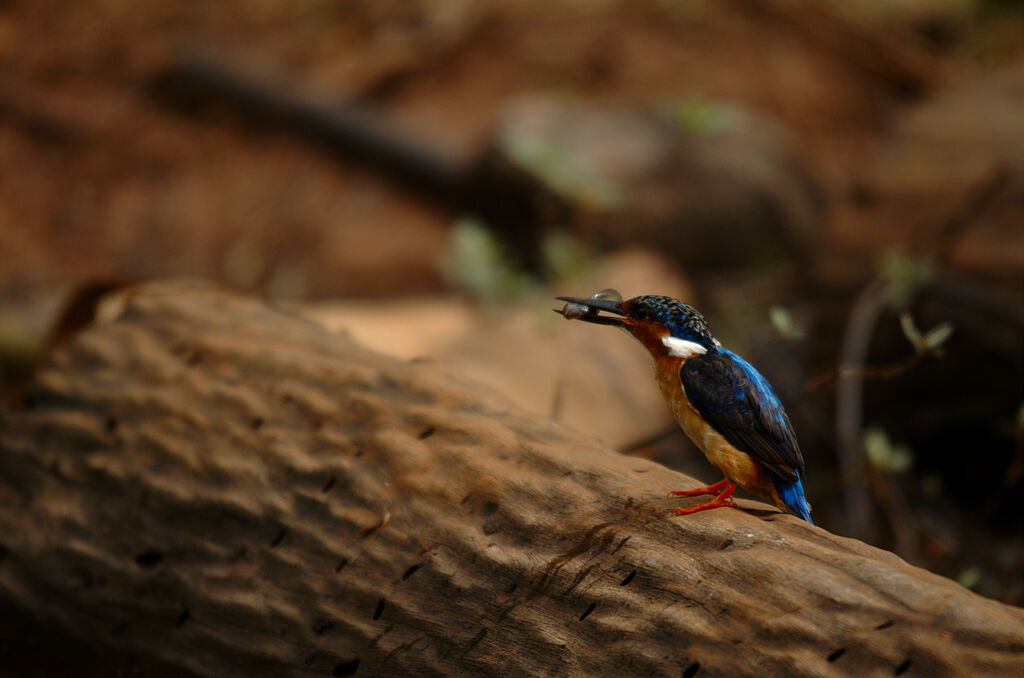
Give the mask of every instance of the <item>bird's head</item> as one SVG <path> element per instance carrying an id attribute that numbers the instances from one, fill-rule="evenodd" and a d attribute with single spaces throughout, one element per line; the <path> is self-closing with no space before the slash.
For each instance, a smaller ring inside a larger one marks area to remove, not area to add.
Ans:
<path id="1" fill-rule="evenodd" d="M 712 335 L 702 315 L 694 308 L 671 297 L 654 295 L 638 296 L 624 301 L 616 290 L 604 289 L 585 299 L 570 297 L 556 297 L 567 304 L 559 312 L 568 319 L 575 319 L 596 324 L 615 326 L 624 329 L 644 344 L 656 358 L 667 355 L 684 358 L 715 351 L 720 344 Z"/>

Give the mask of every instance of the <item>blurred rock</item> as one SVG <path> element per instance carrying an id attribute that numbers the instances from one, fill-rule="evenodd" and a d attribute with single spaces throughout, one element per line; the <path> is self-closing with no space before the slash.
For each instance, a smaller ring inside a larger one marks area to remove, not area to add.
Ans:
<path id="1" fill-rule="evenodd" d="M 646 353 L 622 332 L 567 322 L 548 310 L 561 305 L 552 298 L 557 294 L 586 296 L 603 287 L 616 287 L 627 297 L 650 293 L 666 294 L 685 299 L 694 296 L 688 286 L 664 259 L 645 251 L 635 250 L 609 256 L 582 279 L 557 286 L 529 303 L 510 303 L 508 310 L 490 308 L 483 314 L 463 299 L 428 297 L 375 302 L 338 302 L 303 306 L 302 313 L 332 329 L 348 331 L 357 342 L 389 355 L 409 359 L 430 357 L 460 376 L 498 389 L 526 411 L 555 419 L 594 435 L 615 449 L 663 429 L 672 422 L 653 379 L 651 362 Z"/>
<path id="2" fill-rule="evenodd" d="M 617 109 L 550 98 L 530 97 L 513 102 L 505 108 L 496 137 L 503 152 L 547 181 L 558 192 L 571 200 L 578 210 L 577 229 L 587 240 L 609 248 L 638 244 L 656 248 L 688 266 L 743 265 L 806 253 L 817 238 L 824 206 L 822 193 L 790 135 L 776 122 L 737 105 L 694 99 L 674 101 L 655 110 Z"/>

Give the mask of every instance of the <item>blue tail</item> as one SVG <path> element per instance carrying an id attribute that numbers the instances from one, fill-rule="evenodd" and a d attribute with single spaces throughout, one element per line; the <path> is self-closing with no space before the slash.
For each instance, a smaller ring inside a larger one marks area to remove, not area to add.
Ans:
<path id="1" fill-rule="evenodd" d="M 809 523 L 814 524 L 811 518 L 811 506 L 804 495 L 804 491 L 799 472 L 797 480 L 790 482 L 775 478 L 775 486 L 779 495 L 792 512 L 796 515 Z"/>

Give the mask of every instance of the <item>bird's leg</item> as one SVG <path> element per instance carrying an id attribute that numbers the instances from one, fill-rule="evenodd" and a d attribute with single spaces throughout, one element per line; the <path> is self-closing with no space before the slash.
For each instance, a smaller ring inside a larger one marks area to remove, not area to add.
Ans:
<path id="1" fill-rule="evenodd" d="M 727 480 L 723 480 L 708 488 L 701 488 L 706 490 L 712 488 L 721 489 L 713 499 L 705 503 L 690 507 L 673 509 L 673 513 L 682 515 L 695 513 L 701 511 L 722 507 L 736 507 L 735 503 L 731 496 L 737 488 L 737 485 Z M 704 492 L 700 494 L 709 494 L 709 492 Z"/>
<path id="2" fill-rule="evenodd" d="M 713 495 L 717 495 L 728 487 L 730 483 L 726 478 L 712 485 L 691 490 L 670 491 L 670 496 L 690 496 Z M 734 491 L 736 486 L 734 484 L 729 493 L 730 495 Z"/>

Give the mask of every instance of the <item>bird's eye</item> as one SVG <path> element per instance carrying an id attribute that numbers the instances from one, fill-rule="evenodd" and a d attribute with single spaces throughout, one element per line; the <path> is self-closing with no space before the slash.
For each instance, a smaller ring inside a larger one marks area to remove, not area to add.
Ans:
<path id="1" fill-rule="evenodd" d="M 590 299 L 597 300 L 611 301 L 616 303 L 620 303 L 624 300 L 621 295 L 617 290 L 610 288 L 605 288 L 591 295 Z"/>

